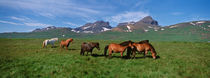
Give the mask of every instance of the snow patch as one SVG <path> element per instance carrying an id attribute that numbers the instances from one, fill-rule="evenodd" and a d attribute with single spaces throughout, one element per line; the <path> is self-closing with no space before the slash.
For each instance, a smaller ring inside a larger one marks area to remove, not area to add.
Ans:
<path id="1" fill-rule="evenodd" d="M 161 28 L 161 30 L 166 30 L 162 28 Z"/>
<path id="2" fill-rule="evenodd" d="M 198 21 L 200 22 L 196 22 L 196 24 L 201 24 L 206 22 L 204 21 Z"/>
<path id="3" fill-rule="evenodd" d="M 74 30 L 70 30 L 77 33 L 81 32 L 79 31 L 77 31 L 73 29 Z"/>
<path id="4" fill-rule="evenodd" d="M 127 26 L 128 29 L 127 32 L 132 32 L 132 31 L 130 27 L 131 26 Z"/>
<path id="5" fill-rule="evenodd" d="M 110 29 L 105 27 L 101 27 L 104 29 L 100 31 L 107 31 L 112 29 Z"/>
<path id="6" fill-rule="evenodd" d="M 195 25 L 197 25 L 192 22 L 190 22 L 190 24 Z"/>
<path id="7" fill-rule="evenodd" d="M 93 31 L 82 31 L 85 33 L 93 33 Z"/>
<path id="8" fill-rule="evenodd" d="M 177 27 L 175 24 L 174 26 L 170 26 L 169 28 L 173 28 Z"/>
<path id="9" fill-rule="evenodd" d="M 155 29 L 154 31 L 159 31 Z"/>
<path id="10" fill-rule="evenodd" d="M 210 27 L 210 25 L 207 26 Z"/>
<path id="11" fill-rule="evenodd" d="M 92 26 L 86 26 L 88 27 L 83 27 L 84 30 L 91 27 Z"/>
<path id="12" fill-rule="evenodd" d="M 148 28 L 154 28 L 152 26 L 148 26 Z"/>
<path id="13" fill-rule="evenodd" d="M 144 29 L 146 30 L 143 31 L 148 32 L 149 30 Z"/>

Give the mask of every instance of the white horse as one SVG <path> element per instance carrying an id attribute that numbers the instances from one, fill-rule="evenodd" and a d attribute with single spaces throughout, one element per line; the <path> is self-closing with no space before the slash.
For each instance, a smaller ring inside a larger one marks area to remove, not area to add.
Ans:
<path id="1" fill-rule="evenodd" d="M 51 46 L 54 47 L 55 40 L 56 41 L 58 41 L 58 38 L 50 38 L 52 39 L 47 39 L 43 41 L 43 43 L 42 47 L 44 48 L 45 47 L 49 44 L 53 45 Z"/>

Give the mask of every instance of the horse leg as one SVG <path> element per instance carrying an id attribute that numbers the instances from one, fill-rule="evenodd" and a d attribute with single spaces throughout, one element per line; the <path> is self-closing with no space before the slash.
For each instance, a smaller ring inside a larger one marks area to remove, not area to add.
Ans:
<path id="1" fill-rule="evenodd" d="M 109 58 L 113 57 L 111 56 L 112 54 L 112 50 L 109 50 Z"/>
<path id="2" fill-rule="evenodd" d="M 66 47 L 65 45 L 66 49 L 67 51 L 68 49 L 67 45 Z"/>
<path id="3" fill-rule="evenodd" d="M 52 43 L 52 48 L 54 48 L 54 43 Z"/>
<path id="4" fill-rule="evenodd" d="M 88 51 L 87 54 L 86 56 L 88 56 Z"/>
<path id="5" fill-rule="evenodd" d="M 132 54 L 134 59 L 135 59 L 136 51 L 133 51 Z"/>
<path id="6" fill-rule="evenodd" d="M 146 55 L 148 52 L 146 49 L 144 53 L 144 57 L 145 59 Z"/>
<path id="7" fill-rule="evenodd" d="M 62 44 L 60 44 L 60 48 L 62 48 Z"/>
<path id="8" fill-rule="evenodd" d="M 121 53 L 121 59 L 123 56 L 123 50 Z"/>
<path id="9" fill-rule="evenodd" d="M 91 52 L 91 57 L 92 55 L 92 50 Z"/>
<path id="10" fill-rule="evenodd" d="M 80 55 L 84 54 L 83 53 L 83 49 L 81 49 Z"/>

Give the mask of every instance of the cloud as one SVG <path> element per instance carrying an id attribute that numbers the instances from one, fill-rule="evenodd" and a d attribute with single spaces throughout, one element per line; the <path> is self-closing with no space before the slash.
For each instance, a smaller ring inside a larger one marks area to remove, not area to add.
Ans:
<path id="1" fill-rule="evenodd" d="M 15 25 L 24 25 L 22 24 L 21 24 L 13 22 L 0 20 L 0 23 L 3 23 Z"/>
<path id="2" fill-rule="evenodd" d="M 115 23 L 129 22 L 132 21 L 137 21 L 141 19 L 146 16 L 149 16 L 149 13 L 144 13 L 146 12 L 137 11 L 139 12 L 127 12 L 119 14 L 114 16 L 108 17 L 105 18 L 106 21 L 109 21 Z"/>
<path id="3" fill-rule="evenodd" d="M 46 24 L 37 22 L 29 18 L 25 17 L 22 18 L 20 17 L 11 16 L 10 19 L 16 20 L 21 22 L 22 23 L 17 23 L 9 21 L 0 20 L 0 23 L 3 23 L 15 25 L 20 25 L 31 26 L 35 26 L 42 27 L 53 26 L 50 24 Z"/>
<path id="4" fill-rule="evenodd" d="M 198 21 L 205 20 L 209 20 L 210 18 L 206 17 L 204 17 L 197 15 L 189 15 L 191 16 L 184 17 L 181 21 L 187 22 L 192 21 Z"/>
<path id="5" fill-rule="evenodd" d="M 74 27 L 76 27 L 80 26 L 80 25 L 72 23 L 73 22 L 64 22 L 64 23 Z"/>
<path id="6" fill-rule="evenodd" d="M 33 26 L 44 27 L 53 26 L 49 24 L 37 23 L 24 23 L 24 25 L 29 26 Z"/>
<path id="7" fill-rule="evenodd" d="M 21 21 L 21 22 L 32 21 L 30 18 L 26 17 L 19 17 L 11 16 L 10 18 L 14 20 Z"/>
<path id="8" fill-rule="evenodd" d="M 81 5 L 77 4 L 71 0 L 1 0 L 0 3 L 1 6 L 4 6 L 17 9 L 18 10 L 28 10 L 33 12 L 42 16 L 49 17 L 53 17 L 62 15 L 65 16 L 76 16 L 74 15 L 81 16 L 85 16 L 98 14 L 101 12 L 92 8 L 96 7 L 94 6 L 95 7 L 91 6 Z"/>
<path id="9" fill-rule="evenodd" d="M 46 24 L 38 22 L 35 20 L 33 20 L 29 18 L 24 16 L 20 17 L 11 16 L 10 19 L 16 20 L 21 22 L 24 24 L 12 24 L 15 25 L 20 25 L 31 26 L 35 26 L 42 27 L 53 26 L 50 24 Z"/>

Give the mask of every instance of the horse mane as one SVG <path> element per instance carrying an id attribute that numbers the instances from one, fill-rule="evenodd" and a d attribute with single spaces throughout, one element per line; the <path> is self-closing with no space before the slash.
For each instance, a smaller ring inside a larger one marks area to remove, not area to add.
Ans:
<path id="1" fill-rule="evenodd" d="M 97 42 L 89 42 L 87 43 L 93 47 L 93 45 L 99 45 L 99 43 Z"/>
<path id="2" fill-rule="evenodd" d="M 138 42 L 136 42 L 140 44 L 145 43 L 149 43 L 149 40 L 143 40 Z"/>
<path id="3" fill-rule="evenodd" d="M 120 45 L 122 46 L 126 46 L 130 43 L 135 43 L 130 40 L 127 41 L 125 41 L 119 44 Z"/>
<path id="4" fill-rule="evenodd" d="M 67 48 L 69 46 L 70 42 L 74 41 L 72 40 L 74 39 L 70 38 L 66 40 L 67 44 Z"/>

